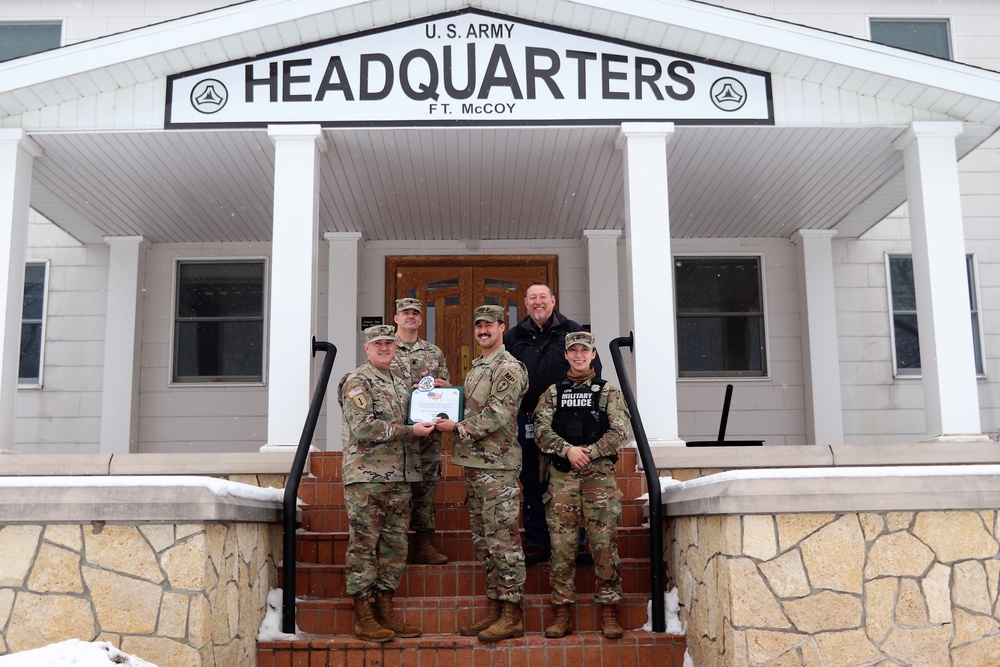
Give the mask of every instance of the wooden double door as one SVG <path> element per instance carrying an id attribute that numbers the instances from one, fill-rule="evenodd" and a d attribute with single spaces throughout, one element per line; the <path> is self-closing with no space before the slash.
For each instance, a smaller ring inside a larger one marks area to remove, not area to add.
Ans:
<path id="1" fill-rule="evenodd" d="M 505 255 L 501 256 L 390 256 L 386 258 L 386 306 L 387 322 L 392 322 L 395 299 L 406 297 L 419 298 L 425 305 L 420 336 L 441 348 L 445 356 L 453 384 L 462 384 L 473 360 L 480 353 L 473 333 L 473 314 L 476 307 L 486 304 L 500 306 L 505 309 L 508 330 L 527 314 L 523 299 L 527 289 L 532 283 L 543 282 L 556 289 L 557 255 Z"/>

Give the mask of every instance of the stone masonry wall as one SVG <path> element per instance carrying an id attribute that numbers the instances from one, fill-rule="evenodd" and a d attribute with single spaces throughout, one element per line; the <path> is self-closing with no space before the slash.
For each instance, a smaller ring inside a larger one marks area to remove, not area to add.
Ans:
<path id="1" fill-rule="evenodd" d="M 997 511 L 963 511 L 691 516 L 670 519 L 666 532 L 670 572 L 679 588 L 682 620 L 687 623 L 687 649 L 698 667 L 893 667 L 994 667 L 1000 663 L 1000 619 L 997 602 L 1000 585 L 1000 525 Z"/>
<path id="2" fill-rule="evenodd" d="M 106 641 L 161 667 L 226 667 L 255 664 L 257 632 L 264 615 L 266 594 L 275 584 L 281 545 L 281 525 L 249 523 L 214 523 L 121 525 L 98 522 L 83 524 L 0 524 L 0 654 L 30 649 L 71 638 Z"/>

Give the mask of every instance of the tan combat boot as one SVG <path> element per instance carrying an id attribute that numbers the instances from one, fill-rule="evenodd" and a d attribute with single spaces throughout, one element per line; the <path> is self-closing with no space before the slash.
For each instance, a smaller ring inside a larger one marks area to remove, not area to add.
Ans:
<path id="1" fill-rule="evenodd" d="M 570 619 L 570 605 L 559 605 L 555 607 L 555 616 L 552 623 L 545 629 L 544 634 L 546 638 L 560 638 L 573 633 L 573 629 Z"/>
<path id="2" fill-rule="evenodd" d="M 617 605 L 602 605 L 602 621 L 603 637 L 610 639 L 618 639 L 622 638 L 624 632 L 617 619 Z"/>
<path id="3" fill-rule="evenodd" d="M 479 641 L 492 642 L 524 636 L 521 605 L 518 603 L 504 601 L 500 619 L 488 628 L 478 634 Z"/>
<path id="4" fill-rule="evenodd" d="M 419 628 L 408 625 L 394 616 L 393 607 L 393 600 L 392 596 L 385 595 L 375 597 L 374 615 L 375 619 L 382 627 L 392 631 L 397 637 L 404 638 L 412 638 L 421 636 L 422 632 Z"/>
<path id="5" fill-rule="evenodd" d="M 500 619 L 503 604 L 500 600 L 489 599 L 487 612 L 485 617 L 472 623 L 474 624 L 460 627 L 460 634 L 464 636 L 477 636 L 479 633 L 488 628 Z"/>
<path id="6" fill-rule="evenodd" d="M 374 617 L 372 606 L 373 602 L 370 596 L 354 598 L 354 635 L 360 639 L 378 642 L 385 642 L 395 638 L 395 634 L 392 630 L 382 627 Z"/>
<path id="7" fill-rule="evenodd" d="M 432 542 L 432 533 L 428 531 L 417 531 L 415 541 L 415 551 L 413 561 L 418 564 L 428 564 L 439 565 L 448 563 L 448 557 L 436 549 Z"/>

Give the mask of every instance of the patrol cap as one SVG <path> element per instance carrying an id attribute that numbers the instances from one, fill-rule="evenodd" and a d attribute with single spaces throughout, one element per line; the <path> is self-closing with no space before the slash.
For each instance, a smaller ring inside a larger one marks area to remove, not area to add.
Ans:
<path id="1" fill-rule="evenodd" d="M 422 313 L 423 304 L 419 299 L 413 298 L 402 298 L 395 301 L 396 312 L 398 313 L 407 309 L 412 309 Z"/>
<path id="2" fill-rule="evenodd" d="M 365 329 L 364 331 L 366 344 L 379 340 L 396 340 L 395 333 L 395 327 L 390 325 L 377 325 Z"/>
<path id="3" fill-rule="evenodd" d="M 504 317 L 505 313 L 503 308 L 498 305 L 483 305 L 476 308 L 474 312 L 474 323 L 479 321 L 496 322 L 504 323 Z"/>
<path id="4" fill-rule="evenodd" d="M 580 344 L 590 349 L 595 349 L 595 339 L 592 333 L 583 331 L 582 331 L 568 333 L 565 337 L 565 349 L 568 350 L 572 345 Z"/>

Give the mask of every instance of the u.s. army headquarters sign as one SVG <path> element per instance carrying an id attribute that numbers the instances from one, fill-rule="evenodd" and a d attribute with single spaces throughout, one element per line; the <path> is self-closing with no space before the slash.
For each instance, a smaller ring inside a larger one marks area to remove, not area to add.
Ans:
<path id="1" fill-rule="evenodd" d="M 477 10 L 466 10 L 294 48 L 169 77 L 165 123 L 167 128 L 260 127 L 275 123 L 316 123 L 326 126 L 435 125 L 614 124 L 624 121 L 667 121 L 704 124 L 774 124 L 769 74 L 617 40 L 611 40 Z"/>

